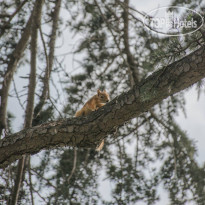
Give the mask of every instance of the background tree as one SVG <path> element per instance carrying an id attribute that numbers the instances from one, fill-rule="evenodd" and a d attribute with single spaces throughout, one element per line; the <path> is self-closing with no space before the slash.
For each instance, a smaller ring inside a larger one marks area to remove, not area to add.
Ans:
<path id="1" fill-rule="evenodd" d="M 120 1 L 116 0 L 70 1 L 66 0 L 48 1 L 9 1 L 1 3 L 0 28 L 1 43 L 0 72 L 1 81 L 0 131 L 2 138 L 6 141 L 13 132 L 12 123 L 15 113 L 10 113 L 7 105 L 10 97 L 16 98 L 24 113 L 24 128 L 35 126 L 44 127 L 43 123 L 67 117 L 72 117 L 77 109 L 99 88 L 107 90 L 111 95 L 111 99 L 131 89 L 136 91 L 139 86 L 142 92 L 143 102 L 149 101 L 150 95 L 144 92 L 149 82 L 154 82 L 152 86 L 157 88 L 156 82 L 146 76 L 155 72 L 156 77 L 160 77 L 169 70 L 169 64 L 174 65 L 176 61 L 197 50 L 204 54 L 204 27 L 191 35 L 158 38 L 159 36 L 146 29 L 137 14 L 146 15 L 131 6 L 129 0 Z M 203 204 L 205 200 L 204 185 L 205 167 L 198 164 L 196 160 L 196 147 L 194 143 L 174 120 L 180 108 L 184 111 L 184 93 L 180 92 L 150 107 L 146 111 L 141 107 L 142 114 L 126 122 L 122 126 L 113 128 L 106 140 L 106 145 L 99 154 L 92 149 L 74 148 L 72 146 L 57 148 L 53 150 L 46 150 L 32 157 L 25 155 L 18 161 L 1 170 L 0 199 L 6 204 L 39 204 L 73 204 L 134 204 L 140 201 L 150 204 L 157 203 L 160 196 L 158 189 L 162 185 L 168 191 L 170 204 L 184 204 L 188 203 Z M 57 55 L 58 48 L 56 42 L 62 38 L 61 33 L 68 27 L 78 41 L 72 52 L 74 62 L 80 66 L 72 71 L 65 69 L 71 65 L 65 65 L 65 55 Z M 109 200 L 104 198 L 99 190 L 102 179 L 110 181 L 112 188 Z M 199 1 L 183 3 L 190 8 L 195 9 L 203 15 L 204 5 Z M 199 80 L 197 89 L 200 94 L 203 89 L 203 82 Z M 181 1 L 173 1 L 172 5 L 181 5 Z M 19 77 L 25 82 L 18 86 Z M 23 71 L 30 67 L 29 75 Z M 63 99 L 66 95 L 66 103 L 61 104 Z M 162 88 L 162 96 L 167 95 Z M 197 62 L 202 64 L 199 57 Z"/>

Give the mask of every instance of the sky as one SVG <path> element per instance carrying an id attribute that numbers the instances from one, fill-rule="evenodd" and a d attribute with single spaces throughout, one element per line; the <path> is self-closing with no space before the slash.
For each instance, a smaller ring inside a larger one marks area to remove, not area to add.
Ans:
<path id="1" fill-rule="evenodd" d="M 187 114 L 186 118 L 183 113 L 179 111 L 179 115 L 176 118 L 176 120 L 182 128 L 187 132 L 189 137 L 194 140 L 198 149 L 198 153 L 197 160 L 201 166 L 204 162 L 205 156 L 205 151 L 204 147 L 205 141 L 205 108 L 205 95 L 203 92 L 199 100 L 197 100 L 197 93 L 194 85 L 192 88 L 185 92 L 186 103 L 185 107 Z M 131 5 L 133 5 L 137 10 L 147 12 L 154 9 L 164 6 L 168 6 L 170 2 L 169 0 L 154 0 L 156 1 L 145 0 L 141 1 L 131 0 Z M 14 122 L 14 131 L 18 131 L 22 129 L 23 116 L 23 112 L 16 99 L 12 98 L 9 98 L 8 109 L 12 112 L 17 116 Z M 64 38 L 58 40 L 57 45 L 63 45 L 61 48 L 56 50 L 56 55 L 61 55 L 65 53 L 73 50 L 76 45 L 73 41 L 73 37 L 69 31 L 70 30 L 66 30 L 63 34 Z M 101 193 L 103 193 L 103 197 L 108 199 L 110 197 L 111 185 L 107 180 L 103 181 L 105 176 L 103 172 L 100 177 L 102 181 L 100 188 Z M 77 66 L 73 60 L 73 57 L 75 56 L 69 55 L 65 57 L 65 61 L 64 65 L 68 71 L 74 70 Z M 166 205 L 168 202 L 167 195 L 160 186 L 161 194 L 162 192 L 161 199 L 157 205 Z M 22 79 L 18 77 L 16 85 L 18 88 L 22 87 L 27 83 L 22 83 Z M 22 76 L 28 73 L 29 69 L 28 70 L 24 69 L 21 69 L 17 72 Z M 63 15 L 63 13 L 60 14 Z"/>

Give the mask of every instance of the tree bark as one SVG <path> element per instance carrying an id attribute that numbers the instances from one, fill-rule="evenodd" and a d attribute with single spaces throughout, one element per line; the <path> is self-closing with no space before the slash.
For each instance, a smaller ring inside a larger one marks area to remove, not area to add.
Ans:
<path id="1" fill-rule="evenodd" d="M 160 70 L 155 72 L 144 80 L 137 86 L 135 86 L 127 92 L 118 96 L 97 111 L 93 112 L 87 117 L 64 119 L 54 122 L 50 122 L 24 130 L 9 136 L 0 141 L 0 167 L 5 167 L 9 164 L 17 159 L 21 158 L 22 155 L 27 153 L 32 154 L 36 153 L 43 149 L 48 149 L 63 146 L 68 146 L 94 148 L 109 134 L 113 133 L 116 127 L 121 126 L 127 121 L 147 111 L 152 107 L 168 97 L 191 86 L 192 85 L 205 77 L 205 48 L 204 46 L 194 52 Z"/>

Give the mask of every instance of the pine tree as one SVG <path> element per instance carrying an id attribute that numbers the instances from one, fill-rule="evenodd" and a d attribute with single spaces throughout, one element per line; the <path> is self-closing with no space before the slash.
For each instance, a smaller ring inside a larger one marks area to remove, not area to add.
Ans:
<path id="1" fill-rule="evenodd" d="M 128 204 L 136 204 L 141 201 L 147 204 L 157 204 L 160 198 L 159 187 L 163 186 L 169 196 L 169 204 L 183 204 L 190 203 L 203 205 L 205 201 L 204 185 L 205 167 L 198 164 L 196 159 L 197 149 L 194 141 L 180 127 L 176 122 L 175 118 L 180 109 L 185 113 L 185 105 L 184 92 L 178 92 L 188 87 L 181 88 L 170 94 L 154 89 L 160 84 L 166 86 L 167 81 L 165 73 L 176 65 L 180 66 L 180 59 L 190 60 L 189 53 L 193 58 L 193 62 L 188 67 L 195 68 L 196 64 L 204 65 L 200 55 L 204 55 L 204 31 L 203 27 L 191 35 L 172 37 L 161 37 L 146 28 L 137 14 L 146 15 L 134 8 L 128 0 L 95 0 L 71 1 L 65 0 L 47 1 L 19 1 L 0 2 L 0 53 L 0 80 L 1 90 L 0 120 L 1 150 L 15 139 L 17 143 L 21 141 L 12 127 L 16 113 L 11 113 L 7 104 L 12 97 L 16 98 L 24 116 L 23 135 L 25 141 L 25 149 L 18 147 L 19 151 L 2 162 L 2 166 L 10 165 L 6 168 L 1 170 L 0 189 L 0 199 L 3 204 Z M 102 128 L 98 129 L 101 135 L 87 136 L 86 123 L 91 122 L 95 123 L 99 116 L 106 116 L 113 111 L 115 105 L 126 102 L 132 104 L 132 96 L 133 92 L 140 97 L 139 102 L 149 108 L 140 108 L 139 114 L 127 113 L 128 117 L 119 115 L 122 119 L 118 126 L 113 126 L 111 130 L 105 132 Z M 90 97 L 96 93 L 97 89 L 106 89 L 113 100 L 108 107 L 95 112 L 86 118 L 72 119 L 75 113 Z M 71 71 L 71 65 L 66 65 L 66 55 L 58 55 L 58 40 L 63 38 L 63 33 L 67 28 L 77 39 L 76 46 L 72 50 L 73 60 L 79 66 Z M 200 96 L 203 90 L 203 80 L 197 80 L 205 77 L 204 68 L 199 68 L 200 76 L 190 82 L 189 86 L 197 81 L 197 90 Z M 192 9 L 203 15 L 204 6 L 200 6 L 200 1 L 183 1 Z M 106 199 L 100 190 L 105 182 L 111 184 L 110 199 Z M 30 147 L 29 143 L 38 132 L 43 136 L 35 140 L 40 141 L 41 147 Z M 99 153 L 95 151 L 95 147 L 102 137 L 106 138 L 103 150 Z M 79 138 L 75 137 L 73 130 L 73 126 L 79 126 Z M 65 135 L 73 132 L 73 137 L 71 141 L 65 141 Z M 181 5 L 181 1 L 176 0 L 171 4 L 175 6 Z M 27 85 L 20 88 L 18 84 L 19 79 Z M 61 137 L 59 141 L 55 139 L 56 134 Z M 161 98 L 157 101 L 156 96 L 160 93 Z M 201 20 L 194 16 L 199 24 Z M 22 157 L 18 162 L 12 162 Z M 151 72 L 154 77 L 149 78 Z M 23 72 L 27 68 L 28 73 Z M 25 138 L 29 134 L 29 140 Z M 41 149 L 45 150 L 38 153 Z"/>

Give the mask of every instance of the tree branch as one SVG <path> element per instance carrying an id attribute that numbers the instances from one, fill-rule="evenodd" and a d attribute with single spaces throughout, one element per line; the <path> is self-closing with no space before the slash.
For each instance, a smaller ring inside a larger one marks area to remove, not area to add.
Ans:
<path id="1" fill-rule="evenodd" d="M 123 32 L 124 48 L 127 59 L 127 63 L 129 64 L 129 69 L 131 84 L 132 87 L 137 84 L 139 83 L 139 79 L 138 66 L 135 62 L 134 58 L 130 50 L 129 39 L 129 5 L 129 0 L 124 0 L 124 4 L 123 8 L 124 12 L 123 13 L 123 19 L 124 23 Z"/>
<path id="2" fill-rule="evenodd" d="M 31 160 L 30 159 L 32 158 L 29 157 L 28 167 L 29 179 L 29 187 L 31 199 L 32 205 L 34 205 L 33 189 L 32 177 L 31 168 Z"/>
<path id="3" fill-rule="evenodd" d="M 34 120 L 42 110 L 43 106 L 48 98 L 49 94 L 49 85 L 50 75 L 52 70 L 53 64 L 54 54 L 56 38 L 58 26 L 59 16 L 60 8 L 61 4 L 61 0 L 57 0 L 55 3 L 55 6 L 53 14 L 53 20 L 52 29 L 50 37 L 49 48 L 49 53 L 47 56 L 47 52 L 45 47 L 45 43 L 41 29 L 40 30 L 41 37 L 43 42 L 44 50 L 45 53 L 47 66 L 46 65 L 45 74 L 43 80 L 43 88 L 39 103 L 36 106 L 34 110 Z"/>
<path id="4" fill-rule="evenodd" d="M 54 147 L 66 146 L 94 148 L 109 134 L 115 132 L 115 128 L 122 125 L 127 121 L 138 116 L 160 102 L 167 97 L 185 89 L 197 82 L 205 77 L 205 48 L 204 46 L 194 52 L 160 70 L 155 72 L 144 80 L 137 86 L 135 86 L 127 92 L 120 95 L 104 106 L 97 111 L 93 112 L 86 117 L 65 119 L 54 122 L 50 122 L 24 130 L 9 136 L 0 141 L 0 167 L 5 167 L 12 162 L 19 158 L 26 153 L 33 154 L 38 152 L 43 149 L 56 148 Z"/>
<path id="5" fill-rule="evenodd" d="M 15 11 L 16 12 L 12 12 L 14 13 L 5 17 L 9 17 L 9 20 L 4 23 L 4 25 L 3 25 L 1 30 L 0 31 L 0 39 L 5 32 L 8 27 L 9 29 L 9 25 L 11 21 L 14 17 L 22 8 L 28 1 L 29 0 L 24 0 L 20 5 Z"/>
<path id="6" fill-rule="evenodd" d="M 132 62 L 130 60 L 131 52 L 128 58 L 125 58 L 119 44 L 121 44 L 117 42 L 116 34 L 115 36 L 114 33 L 111 27 L 110 26 L 109 21 L 108 23 L 107 19 L 103 13 L 101 8 L 97 1 L 98 0 L 94 0 L 95 3 L 98 9 L 101 16 L 102 16 L 103 20 L 106 24 L 106 25 L 112 36 L 118 50 L 123 60 L 128 68 L 128 70 L 130 74 L 131 83 L 130 83 L 132 88 L 133 86 L 138 84 L 138 75 L 135 74 L 138 72 L 134 71 L 138 68 L 135 68 L 135 70 L 133 70 L 133 64 L 132 65 L 132 69 L 130 63 L 133 63 L 134 62 L 134 60 L 132 57 Z M 124 24 L 124 28 L 126 27 L 125 24 L 127 25 L 127 31 L 128 32 L 128 22 L 126 22 Z M 128 42 L 127 40 L 125 44 L 128 46 Z M 128 33 L 127 33 L 126 34 L 124 33 L 125 36 L 127 34 L 127 38 L 128 37 Z M 128 63 L 128 59 L 129 57 L 129 61 Z M 125 47 L 128 48 L 130 47 Z M 126 11 L 128 12 L 128 10 Z M 128 15 L 128 13 L 126 14 Z M 128 21 L 128 19 L 126 20 Z"/>
<path id="7" fill-rule="evenodd" d="M 11 82 L 19 60 L 26 47 L 28 41 L 30 36 L 31 31 L 31 27 L 32 13 L 31 16 L 29 19 L 22 35 L 22 37 L 17 44 L 15 48 L 15 49 L 10 57 L 7 69 L 5 74 L 4 77 L 0 94 L 1 94 L 0 116 L 0 136 L 2 132 L 2 130 L 6 128 L 6 115 L 7 107 L 8 95 Z"/>
<path id="8" fill-rule="evenodd" d="M 31 61 L 31 69 L 29 77 L 29 84 L 27 102 L 25 117 L 24 127 L 29 129 L 32 125 L 33 116 L 34 104 L 35 91 L 36 83 L 36 64 L 37 46 L 38 30 L 41 20 L 41 12 L 44 0 L 36 0 L 36 1 L 33 12 L 31 30 L 32 30 L 31 39 L 31 48 L 30 46 L 31 54 L 31 58 L 30 63 Z M 26 155 L 23 155 L 22 159 L 19 160 L 18 165 L 18 171 L 17 171 L 15 183 L 14 188 L 12 195 L 11 205 L 13 205 L 17 204 L 18 199 L 22 182 L 22 181 L 24 177 L 24 168 L 26 160 Z"/>
<path id="9" fill-rule="evenodd" d="M 23 174 L 25 159 L 25 154 L 18 164 L 17 170 L 16 174 L 15 185 L 13 189 L 12 196 L 12 198 L 9 204 L 12 205 L 16 205 L 18 200 L 20 188 L 21 188 L 21 183 L 18 182 L 21 182 L 23 178 Z"/>
<path id="10" fill-rule="evenodd" d="M 67 180 L 68 184 L 69 184 L 71 179 L 74 174 L 76 169 L 77 157 L 77 150 L 78 149 L 74 148 L 74 156 L 73 163 L 73 167 L 69 176 Z"/>

